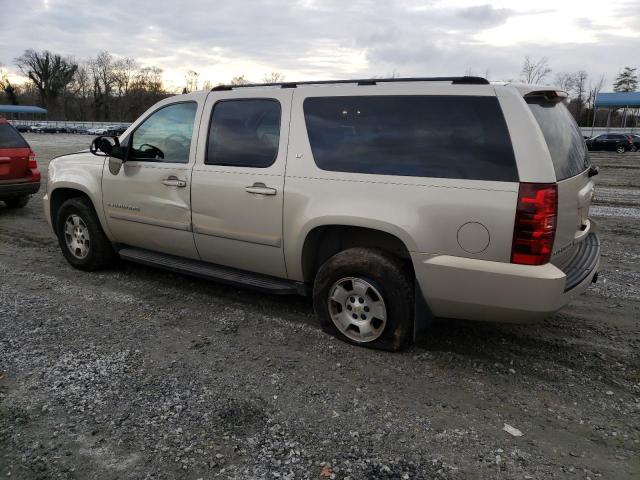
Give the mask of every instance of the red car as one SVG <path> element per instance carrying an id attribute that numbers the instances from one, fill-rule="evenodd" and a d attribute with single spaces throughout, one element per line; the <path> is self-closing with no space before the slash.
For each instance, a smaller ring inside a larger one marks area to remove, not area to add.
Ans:
<path id="1" fill-rule="evenodd" d="M 10 208 L 21 208 L 26 206 L 31 195 L 39 191 L 41 176 L 35 158 L 35 154 L 21 134 L 4 118 L 0 118 L 0 199 Z"/>

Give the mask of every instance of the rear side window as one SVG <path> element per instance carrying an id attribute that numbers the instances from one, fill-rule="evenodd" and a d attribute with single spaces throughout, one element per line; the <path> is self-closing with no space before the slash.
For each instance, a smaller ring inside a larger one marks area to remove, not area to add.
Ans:
<path id="1" fill-rule="evenodd" d="M 9 124 L 4 123 L 0 123 L 0 148 L 27 148 L 29 147 L 27 143 L 22 136 L 14 127 Z"/>
<path id="2" fill-rule="evenodd" d="M 528 99 L 527 103 L 538 123 L 545 139 L 552 159 L 557 181 L 563 180 L 578 175 L 590 166 L 589 156 L 582 133 L 568 110 L 563 103 L 550 102 L 543 99 Z"/>
<path id="3" fill-rule="evenodd" d="M 323 170 L 391 175 L 505 181 L 518 181 L 517 169 L 510 139 L 501 109 L 495 97 L 465 96 L 354 96 L 350 97 L 313 97 L 305 99 L 303 107 L 309 139 L 315 162 Z"/>
<path id="4" fill-rule="evenodd" d="M 213 110 L 209 131 L 206 164 L 262 168 L 266 168 L 273 164 L 277 156 L 280 136 L 280 127 L 281 111 L 280 104 L 277 100 L 269 99 L 242 99 L 238 100 L 223 100 L 216 103 Z"/>

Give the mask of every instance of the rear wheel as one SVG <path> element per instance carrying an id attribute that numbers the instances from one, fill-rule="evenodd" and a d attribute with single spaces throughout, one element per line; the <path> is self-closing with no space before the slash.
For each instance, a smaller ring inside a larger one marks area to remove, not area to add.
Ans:
<path id="1" fill-rule="evenodd" d="M 56 232 L 61 250 L 68 262 L 74 267 L 81 270 L 90 271 L 102 269 L 112 264 L 116 257 L 110 242 L 104 233 L 93 207 L 88 199 L 82 198 L 71 198 L 63 203 L 56 214 Z"/>
<path id="2" fill-rule="evenodd" d="M 8 208 L 16 209 L 19 208 L 24 208 L 27 204 L 30 198 L 30 195 L 22 195 L 20 196 L 14 197 L 6 199 L 4 201 Z"/>
<path id="3" fill-rule="evenodd" d="M 616 151 L 618 154 L 622 154 L 625 153 L 626 149 L 623 145 L 620 145 L 616 147 Z"/>
<path id="4" fill-rule="evenodd" d="M 399 350 L 409 343 L 412 334 L 414 287 L 413 276 L 399 259 L 383 251 L 361 248 L 353 248 L 337 253 L 321 266 L 314 283 L 314 307 L 319 317 L 323 330 L 347 342 L 368 347 L 389 350 Z"/>

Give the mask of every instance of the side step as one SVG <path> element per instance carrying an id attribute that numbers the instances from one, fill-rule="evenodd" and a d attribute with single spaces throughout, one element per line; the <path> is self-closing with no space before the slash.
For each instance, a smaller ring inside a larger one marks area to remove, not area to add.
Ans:
<path id="1" fill-rule="evenodd" d="M 241 286 L 273 294 L 308 294 L 306 286 L 302 283 L 254 273 L 208 263 L 202 261 L 183 258 L 133 247 L 122 247 L 117 251 L 121 258 L 138 263 L 161 268 L 176 272 L 216 281 L 236 286 Z"/>

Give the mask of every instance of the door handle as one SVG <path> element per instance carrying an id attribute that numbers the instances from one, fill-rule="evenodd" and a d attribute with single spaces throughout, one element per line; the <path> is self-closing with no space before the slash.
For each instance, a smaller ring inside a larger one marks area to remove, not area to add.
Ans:
<path id="1" fill-rule="evenodd" d="M 186 187 L 187 183 L 185 180 L 178 179 L 178 178 L 174 176 L 171 176 L 166 179 L 162 180 L 162 183 L 166 186 L 175 187 L 179 187 L 181 188 Z"/>
<path id="2" fill-rule="evenodd" d="M 265 183 L 257 182 L 250 186 L 245 187 L 245 191 L 249 193 L 255 194 L 266 195 L 276 195 L 277 191 L 275 188 L 266 187 Z"/>

